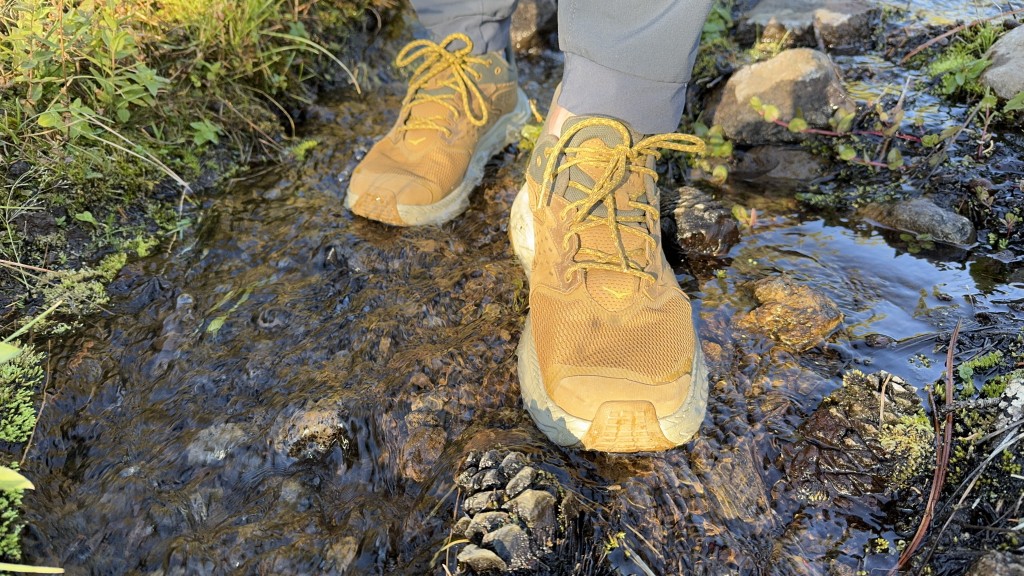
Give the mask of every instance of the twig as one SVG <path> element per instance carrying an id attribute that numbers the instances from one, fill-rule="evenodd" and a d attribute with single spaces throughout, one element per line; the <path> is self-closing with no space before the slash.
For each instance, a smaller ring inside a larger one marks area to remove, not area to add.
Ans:
<path id="1" fill-rule="evenodd" d="M 913 539 L 900 556 L 897 565 L 888 572 L 890 576 L 900 570 L 904 569 L 921 544 L 934 516 L 934 510 L 945 482 L 952 437 L 953 421 L 953 412 L 948 412 L 945 417 L 942 429 L 942 441 L 936 433 L 936 466 L 933 476 L 932 486 L 922 519 Z M 962 321 L 959 319 L 950 337 L 950 342 L 947 353 L 946 372 L 945 403 L 947 407 L 951 404 L 953 391 L 953 363 L 956 345 Z M 935 425 L 938 432 L 938 421 Z"/>
<path id="2" fill-rule="evenodd" d="M 892 374 L 887 374 L 886 378 L 882 382 L 880 394 L 879 409 L 878 428 L 881 433 L 884 421 L 885 392 L 892 378 Z"/>
<path id="3" fill-rule="evenodd" d="M 948 37 L 956 34 L 971 27 L 996 19 L 1021 13 L 1024 13 L 1024 8 L 1014 10 L 1001 13 L 993 16 L 975 20 L 969 23 L 957 26 L 946 32 L 927 41 L 913 50 L 901 59 L 899 63 L 901 65 L 914 56 L 938 42 Z"/>
<path id="4" fill-rule="evenodd" d="M 25 269 L 46 273 L 52 273 L 53 271 L 47 269 L 20 263 L 3 259 L 0 259 L 0 266 L 6 266 Z"/>

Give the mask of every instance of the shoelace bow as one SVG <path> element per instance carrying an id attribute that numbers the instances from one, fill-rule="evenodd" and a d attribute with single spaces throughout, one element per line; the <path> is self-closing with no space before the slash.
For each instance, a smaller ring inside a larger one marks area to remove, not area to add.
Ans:
<path id="1" fill-rule="evenodd" d="M 413 73 L 409 84 L 408 95 L 402 109 L 403 115 L 414 105 L 426 102 L 438 102 L 456 115 L 463 111 L 472 125 L 479 127 L 485 125 L 488 119 L 486 102 L 476 83 L 482 77 L 479 72 L 470 67 L 471 64 L 489 64 L 486 60 L 471 54 L 473 45 L 469 37 L 464 34 L 457 33 L 448 36 L 439 43 L 426 40 L 413 41 L 403 48 L 396 57 L 395 64 L 400 67 L 409 67 L 418 60 L 423 60 Z M 441 123 L 442 117 L 415 118 L 410 116 L 400 130 L 431 129 L 442 131 L 449 137 L 451 130 Z M 433 78 L 450 71 L 451 77 L 441 85 L 453 88 L 454 93 L 428 94 L 421 91 Z M 464 42 L 465 47 L 450 51 L 448 47 L 458 41 Z M 480 115 L 474 115 L 473 103 L 480 109 Z M 457 97 L 461 102 L 451 103 L 453 97 Z"/>
<path id="2" fill-rule="evenodd" d="M 622 144 L 612 147 L 568 146 L 568 142 L 580 131 L 589 127 L 602 126 L 613 128 L 620 134 L 622 142 L 630 142 L 630 131 L 621 123 L 611 118 L 587 118 L 566 129 L 549 154 L 544 171 L 538 208 L 548 203 L 554 194 L 554 183 L 559 174 L 575 166 L 582 165 L 596 166 L 602 170 L 592 189 L 570 179 L 568 185 L 584 193 L 584 197 L 566 206 L 559 216 L 564 219 L 571 212 L 576 211 L 563 239 L 563 249 L 568 250 L 574 236 L 595 227 L 607 226 L 614 239 L 615 253 L 608 253 L 588 247 L 580 247 L 576 254 L 587 259 L 573 264 L 566 271 L 566 279 L 574 273 L 588 268 L 627 273 L 643 280 L 655 280 L 654 276 L 631 259 L 623 241 L 623 232 L 643 238 L 647 251 L 657 246 L 650 230 L 628 225 L 645 223 L 647 215 L 658 226 L 659 209 L 638 199 L 647 192 L 644 186 L 629 194 L 628 206 L 640 210 L 645 214 L 639 215 L 619 214 L 616 208 L 615 192 L 632 173 L 647 175 L 658 181 L 657 173 L 646 165 L 647 156 L 661 157 L 659 149 L 667 149 L 690 153 L 704 153 L 704 142 L 695 136 L 676 133 L 649 136 L 638 141 L 632 146 Z M 603 203 L 606 216 L 591 215 L 591 210 Z M 563 153 L 566 159 L 559 165 L 557 160 Z"/>

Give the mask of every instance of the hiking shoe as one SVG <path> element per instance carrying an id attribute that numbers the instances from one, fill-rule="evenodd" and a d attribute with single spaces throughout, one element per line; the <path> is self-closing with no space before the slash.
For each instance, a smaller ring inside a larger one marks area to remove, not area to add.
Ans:
<path id="1" fill-rule="evenodd" d="M 412 41 L 397 56 L 396 65 L 403 67 L 418 65 L 413 74 L 396 123 L 384 137 L 374 145 L 352 174 L 345 204 L 355 214 L 396 226 L 439 224 L 454 218 L 468 207 L 470 193 L 481 181 L 485 162 L 506 145 L 519 139 L 519 131 L 530 116 L 529 101 L 518 86 L 515 65 L 501 53 L 495 52 L 473 56 L 471 39 L 462 34 L 452 34 L 439 43 L 423 40 Z"/>
<path id="2" fill-rule="evenodd" d="M 513 204 L 509 231 L 514 250 L 530 278 L 530 309 L 518 349 L 518 372 L 525 406 L 541 430 L 556 444 L 610 452 L 636 452 L 668 449 L 688 441 L 702 423 L 708 396 L 707 376 L 688 298 L 681 290 L 663 253 L 660 236 L 659 200 L 654 164 L 659 148 L 690 152 L 703 152 L 703 143 L 695 137 L 676 134 L 643 137 L 615 119 L 600 117 L 577 117 L 567 120 L 560 138 L 548 135 L 539 140 L 531 158 L 525 182 Z"/>

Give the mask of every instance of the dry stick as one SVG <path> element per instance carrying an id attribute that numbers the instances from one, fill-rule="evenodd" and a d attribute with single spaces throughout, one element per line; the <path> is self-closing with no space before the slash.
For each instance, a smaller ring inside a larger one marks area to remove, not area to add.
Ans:
<path id="1" fill-rule="evenodd" d="M 16 262 L 3 259 L 0 259 L 0 266 L 7 266 L 16 268 L 20 268 L 46 273 L 50 273 L 54 271 L 47 269 L 24 264 Z"/>
<path id="2" fill-rule="evenodd" d="M 947 412 L 943 425 L 943 437 L 940 444 L 939 435 L 936 433 L 936 467 L 933 477 L 932 486 L 926 506 L 925 513 L 912 541 L 900 556 L 897 565 L 889 571 L 890 576 L 900 570 L 904 569 L 921 544 L 933 518 L 934 510 L 940 496 L 946 477 L 946 472 L 948 464 L 953 424 L 953 413 Z M 945 403 L 947 407 L 952 403 L 953 383 L 953 363 L 956 345 L 962 321 L 959 319 L 951 335 L 949 347 L 947 352 L 946 371 Z"/>
<path id="3" fill-rule="evenodd" d="M 901 65 L 914 56 L 938 42 L 948 37 L 956 34 L 964 30 L 989 21 L 1021 13 L 1024 13 L 1024 8 L 1014 10 L 1005 12 L 989 17 L 976 20 L 969 23 L 960 25 L 942 34 L 931 39 L 913 50 L 901 59 L 899 63 Z"/>

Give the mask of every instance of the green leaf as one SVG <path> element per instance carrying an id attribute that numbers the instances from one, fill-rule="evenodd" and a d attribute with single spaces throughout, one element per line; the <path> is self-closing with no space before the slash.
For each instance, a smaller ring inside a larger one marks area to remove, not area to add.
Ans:
<path id="1" fill-rule="evenodd" d="M 207 120 L 203 120 L 196 122 L 192 122 L 188 125 L 193 128 L 193 137 L 194 143 L 198 146 L 202 145 L 208 142 L 216 145 L 219 141 L 219 134 L 221 130 L 219 126 Z"/>
<path id="2" fill-rule="evenodd" d="M 727 180 L 728 176 L 728 168 L 723 164 L 715 166 L 712 172 L 712 181 L 716 183 L 723 183 Z"/>
<path id="3" fill-rule="evenodd" d="M 52 110 L 48 110 L 38 116 L 37 121 L 40 127 L 45 128 L 63 127 L 64 123 L 61 115 L 59 112 Z"/>
<path id="4" fill-rule="evenodd" d="M 852 127 L 853 121 L 855 119 L 856 113 L 855 112 L 851 112 L 844 115 L 840 118 L 836 128 L 836 131 L 840 133 L 845 133 L 850 131 Z"/>
<path id="5" fill-rule="evenodd" d="M 33 484 L 26 478 L 19 473 L 5 466 L 0 466 L 0 490 L 17 490 L 34 489 Z"/>
<path id="6" fill-rule="evenodd" d="M 753 96 L 750 100 L 750 104 L 753 109 L 758 112 L 761 112 L 763 108 L 763 104 L 758 96 Z"/>
<path id="7" fill-rule="evenodd" d="M 15 358 L 21 354 L 21 349 L 5 342 L 0 342 L 0 364 L 7 362 Z"/>
<path id="8" fill-rule="evenodd" d="M 902 155 L 899 149 L 895 148 L 892 148 L 887 155 L 887 164 L 890 169 L 895 170 L 903 166 L 904 162 Z"/>
<path id="9" fill-rule="evenodd" d="M 779 118 L 779 111 L 777 107 L 769 104 L 770 105 L 764 105 L 763 108 L 764 117 L 766 121 L 773 122 Z"/>
<path id="10" fill-rule="evenodd" d="M 84 211 L 75 214 L 74 218 L 79 221 L 89 223 L 98 228 L 102 226 L 102 224 L 96 220 L 90 211 Z"/>
<path id="11" fill-rule="evenodd" d="M 800 133 L 804 131 L 808 128 L 808 123 L 802 118 L 798 117 L 793 119 L 789 122 L 788 129 L 789 131 L 795 133 Z"/>
<path id="12" fill-rule="evenodd" d="M 937 145 L 940 141 L 939 135 L 935 134 L 925 134 L 921 139 L 922 145 L 926 147 L 933 147 Z"/>
<path id="13" fill-rule="evenodd" d="M 1024 90 L 1016 95 L 1007 102 L 1004 107 L 1004 112 L 1009 112 L 1013 111 L 1024 110 Z"/>
<path id="14" fill-rule="evenodd" d="M 838 145 L 839 158 L 844 161 L 849 161 L 853 159 L 858 155 L 855 149 L 849 146 L 843 145 Z"/>

